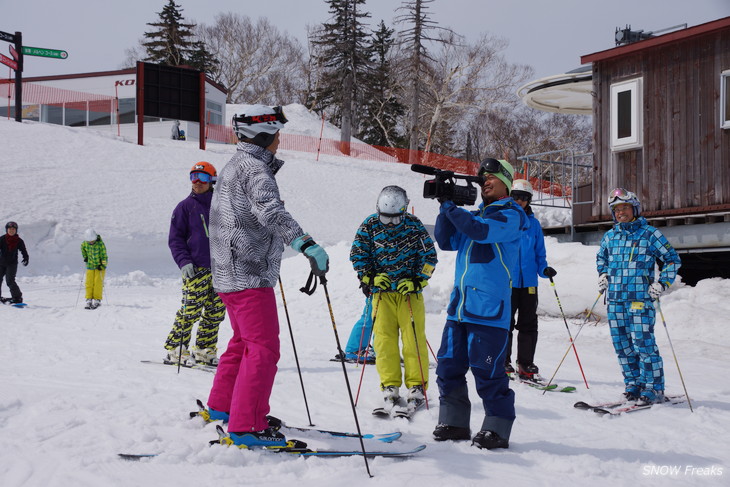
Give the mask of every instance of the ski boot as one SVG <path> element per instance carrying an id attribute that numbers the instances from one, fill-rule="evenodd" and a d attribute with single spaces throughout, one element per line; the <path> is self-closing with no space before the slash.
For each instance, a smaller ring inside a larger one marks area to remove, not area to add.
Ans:
<path id="1" fill-rule="evenodd" d="M 83 308 L 89 310 L 93 309 L 93 301 L 92 299 L 88 299 L 87 298 L 85 308 Z"/>
<path id="2" fill-rule="evenodd" d="M 201 363 L 207 365 L 213 366 L 217 366 L 219 361 L 217 354 L 217 348 L 215 347 L 202 348 L 195 346 L 192 350 L 192 354 L 194 359 L 196 363 Z"/>
<path id="3" fill-rule="evenodd" d="M 408 410 L 411 414 L 421 408 L 425 403 L 425 393 L 422 385 L 417 385 L 410 388 L 407 395 L 407 406 Z"/>
<path id="4" fill-rule="evenodd" d="M 476 434 L 472 441 L 472 445 L 482 449 L 509 448 L 509 443 L 507 439 L 503 438 L 493 431 L 482 430 Z"/>
<path id="5" fill-rule="evenodd" d="M 464 440 L 469 440 L 471 437 L 471 433 L 469 427 L 464 427 L 452 426 L 444 424 L 438 424 L 433 432 L 433 437 L 435 441 L 444 441 L 451 440 L 455 441 Z"/>
<path id="6" fill-rule="evenodd" d="M 518 374 L 520 379 L 531 381 L 539 381 L 542 379 L 539 375 L 539 368 L 533 363 L 525 365 L 518 362 Z"/>
<path id="7" fill-rule="evenodd" d="M 195 363 L 190 353 L 187 348 L 183 346 L 181 352 L 179 347 L 172 349 L 167 349 L 167 354 L 163 360 L 164 363 L 170 365 L 176 365 L 179 361 L 182 366 L 190 367 L 195 364 Z"/>

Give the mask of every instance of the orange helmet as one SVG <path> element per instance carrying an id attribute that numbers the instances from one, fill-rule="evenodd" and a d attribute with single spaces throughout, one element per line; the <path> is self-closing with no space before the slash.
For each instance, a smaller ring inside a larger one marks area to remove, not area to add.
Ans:
<path id="1" fill-rule="evenodd" d="M 209 175 L 211 179 L 210 182 L 215 183 L 217 179 L 217 173 L 215 167 L 209 162 L 202 161 L 194 164 L 190 172 L 191 176 L 194 173 L 203 173 Z"/>

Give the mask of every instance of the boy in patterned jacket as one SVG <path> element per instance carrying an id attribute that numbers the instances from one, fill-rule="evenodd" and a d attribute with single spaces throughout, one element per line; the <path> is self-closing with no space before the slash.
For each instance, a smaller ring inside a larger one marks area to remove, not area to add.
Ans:
<path id="1" fill-rule="evenodd" d="M 378 212 L 367 217 L 357 231 L 351 248 L 350 259 L 363 286 L 373 292 L 372 302 L 374 319 L 374 349 L 377 357 L 376 368 L 379 373 L 384 402 L 383 414 L 392 411 L 400 400 L 399 388 L 404 381 L 408 392 L 407 401 L 410 414 L 424 404 L 428 383 L 429 360 L 425 332 L 425 308 L 422 292 L 438 263 L 433 240 L 419 219 L 407 212 L 408 198 L 405 190 L 397 186 L 386 186 L 380 193 L 376 207 Z M 402 343 L 404 378 L 401 373 L 401 353 L 399 349 L 399 336 Z"/>
<path id="2" fill-rule="evenodd" d="M 107 253 L 105 245 L 100 236 L 92 229 L 90 228 L 85 231 L 84 240 L 81 245 L 81 251 L 83 259 L 86 265 L 85 288 L 86 305 L 84 309 L 95 309 L 100 306 L 103 294 L 103 282 L 107 265 Z"/>
<path id="3" fill-rule="evenodd" d="M 641 216 L 640 202 L 635 194 L 622 188 L 616 188 L 609 194 L 608 203 L 616 225 L 603 236 L 597 256 L 598 285 L 600 293 L 608 290 L 608 317 L 613 344 L 624 377 L 625 389 L 624 396 L 630 400 L 638 400 L 640 404 L 650 404 L 663 401 L 664 387 L 663 361 L 659 353 L 654 334 L 655 314 L 654 302 L 674 281 L 681 263 L 679 256 L 661 232 L 648 224 L 645 218 Z M 662 262 L 659 278 L 655 282 L 655 266 L 657 259 Z"/>

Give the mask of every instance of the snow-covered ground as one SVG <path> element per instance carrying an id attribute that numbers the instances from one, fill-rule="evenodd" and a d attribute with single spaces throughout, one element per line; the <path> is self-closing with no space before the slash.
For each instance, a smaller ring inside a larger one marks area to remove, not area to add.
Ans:
<path id="1" fill-rule="evenodd" d="M 437 388 L 430 389 L 430 410 L 419 413 L 412 422 L 376 420 L 369 412 L 380 400 L 375 367 L 366 366 L 357 411 L 363 432 L 403 431 L 403 437 L 390 447 L 408 448 L 426 443 L 427 449 L 411 459 L 374 459 L 369 462 L 374 479 L 368 479 L 362 458 L 301 458 L 207 446 L 216 435 L 213 427 L 188 418 L 197 398 L 206 399 L 213 376 L 202 371 L 143 364 L 140 360 L 159 360 L 180 299 L 180 277 L 167 248 L 168 219 L 174 206 L 189 193 L 188 168 L 204 159 L 221 168 L 231 156 L 234 147 L 213 145 L 204 153 L 190 143 L 151 138 L 146 146 L 89 130 L 0 120 L 1 159 L 4 177 L 0 191 L 0 223 L 15 220 L 30 252 L 30 265 L 19 269 L 19 282 L 29 306 L 23 310 L 0 306 L 0 486 L 318 485 L 477 486 L 498 482 L 516 486 L 582 485 L 727 485 L 730 429 L 730 388 L 723 379 L 730 342 L 730 280 L 706 279 L 693 288 L 676 283 L 662 300 L 664 316 L 694 408 L 667 405 L 623 417 L 607 418 L 572 408 L 573 402 L 615 399 L 624 390 L 605 321 L 583 327 L 576 345 L 591 389 L 586 389 L 572 352 L 557 373 L 557 383 L 578 387 L 576 394 L 545 393 L 517 383 L 517 417 L 509 450 L 487 452 L 464 443 L 435 443 L 430 436 L 438 416 Z M 388 184 L 406 187 L 415 213 L 427 224 L 434 224 L 438 203 L 421 198 L 424 176 L 410 172 L 407 165 L 324 156 L 284 151 L 279 155 L 288 162 L 277 176 L 288 210 L 331 255 L 328 291 L 342 346 L 364 303 L 347 255 L 357 225 L 374 210 L 378 190 Z M 288 250 L 281 274 L 313 423 L 322 428 L 353 431 L 355 427 L 341 365 L 329 360 L 337 351 L 329 311 L 321 288 L 311 297 L 298 292 L 309 272 L 307 260 Z M 595 248 L 547 239 L 548 261 L 559 272 L 554 281 L 573 337 L 579 332 L 583 312 L 596 300 Z M 284 312 L 280 307 L 282 356 L 271 403 L 272 413 L 293 425 L 307 426 L 308 422 Z M 84 229 L 91 226 L 106 240 L 110 262 L 103 306 L 95 311 L 83 310 L 81 242 Z M 541 332 L 536 361 L 548 378 L 568 348 L 568 334 L 552 288 L 544 281 L 540 288 Z M 437 349 L 453 278 L 454 254 L 441 251 L 435 275 L 426 289 L 428 340 Z M 664 358 L 668 394 L 684 392 L 662 320 L 655 329 Z M 319 120 L 298 107 L 289 107 L 287 132 L 319 135 Z M 292 433 L 316 447 L 358 447 L 358 442 Z M 159 457 L 136 464 L 118 459 L 119 452 L 163 452 Z M 477 432 L 483 414 L 472 384 L 472 430 Z M 351 365 L 347 368 L 354 395 L 363 369 Z M 228 319 L 222 324 L 219 345 L 223 350 L 231 334 Z M 556 220 L 555 210 L 536 210 L 544 221 Z M 605 317 L 605 305 L 600 301 L 595 310 Z"/>

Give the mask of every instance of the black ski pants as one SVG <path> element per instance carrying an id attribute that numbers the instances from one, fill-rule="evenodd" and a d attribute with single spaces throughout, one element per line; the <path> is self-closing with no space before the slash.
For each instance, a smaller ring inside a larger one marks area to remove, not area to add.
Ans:
<path id="1" fill-rule="evenodd" d="M 533 363 L 538 337 L 538 323 L 537 312 L 538 300 L 537 287 L 528 287 L 524 288 L 513 288 L 511 298 L 512 311 L 508 345 L 506 356 L 506 363 L 511 363 L 511 352 L 513 340 L 513 331 L 518 329 L 517 344 L 517 362 L 524 365 L 528 365 Z M 514 318 L 517 313 L 517 319 Z"/>
<path id="2" fill-rule="evenodd" d="M 4 277 L 11 294 L 11 298 L 18 300 L 22 300 L 22 293 L 16 282 L 16 278 L 18 265 L 17 263 L 14 264 L 0 264 L 0 296 L 2 289 L 2 281 Z"/>

